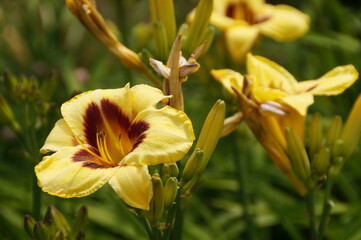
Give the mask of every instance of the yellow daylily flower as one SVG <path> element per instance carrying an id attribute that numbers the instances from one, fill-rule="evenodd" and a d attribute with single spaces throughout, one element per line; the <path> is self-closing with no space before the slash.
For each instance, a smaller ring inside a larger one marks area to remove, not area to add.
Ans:
<path id="1" fill-rule="evenodd" d="M 216 70 L 212 70 L 211 73 L 215 79 L 219 81 L 230 93 L 238 96 L 243 116 L 252 131 L 271 157 L 278 167 L 293 179 L 292 167 L 288 158 L 284 152 L 286 148 L 285 127 L 292 127 L 303 140 L 304 136 L 304 124 L 308 107 L 314 102 L 313 95 L 336 95 L 341 93 L 353 84 L 358 79 L 358 73 L 353 65 L 340 66 L 333 69 L 318 79 L 299 82 L 286 70 L 281 66 L 270 60 L 260 56 L 254 56 L 248 53 L 247 58 L 247 75 L 243 76 L 241 74 L 229 69 Z"/>
<path id="2" fill-rule="evenodd" d="M 239 62 L 244 60 L 246 54 L 250 51 L 261 35 L 265 35 L 278 41 L 286 41 L 293 40 L 302 36 L 308 31 L 310 23 L 309 16 L 290 6 L 286 5 L 276 5 L 266 4 L 264 0 L 218 0 L 214 2 L 213 12 L 210 20 L 211 24 L 224 31 L 225 41 L 230 55 L 233 61 Z M 194 11 L 189 16 L 188 20 L 192 22 Z"/>
<path id="3" fill-rule="evenodd" d="M 148 166 L 163 163 L 172 163 L 181 159 L 187 152 L 191 146 L 194 139 L 192 124 L 186 114 L 168 106 L 158 109 L 154 105 L 161 101 L 169 100 L 169 96 L 164 96 L 160 90 L 146 85 L 138 85 L 130 88 L 128 83 L 124 88 L 117 89 L 88 91 L 75 97 L 62 105 L 61 110 L 63 118 L 57 122 L 40 151 L 43 153 L 56 152 L 51 155 L 45 157 L 35 168 L 39 186 L 47 193 L 65 198 L 86 196 L 94 192 L 108 182 L 118 195 L 130 206 L 142 209 L 149 209 L 149 203 L 152 197 L 152 188 L 151 177 L 148 172 Z"/>

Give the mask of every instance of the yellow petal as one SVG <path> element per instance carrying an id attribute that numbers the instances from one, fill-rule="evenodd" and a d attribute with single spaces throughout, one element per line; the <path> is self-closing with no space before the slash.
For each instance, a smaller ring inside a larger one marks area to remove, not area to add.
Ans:
<path id="1" fill-rule="evenodd" d="M 359 75 L 357 71 L 353 65 L 347 65 L 343 66 L 339 66 L 333 69 L 324 75 L 320 78 L 316 80 L 311 80 L 300 82 L 299 83 L 297 88 L 299 92 L 309 92 L 315 95 L 336 95 L 341 93 L 348 88 L 357 80 Z"/>
<path id="2" fill-rule="evenodd" d="M 230 69 L 222 69 L 218 70 L 211 70 L 211 75 L 226 88 L 227 91 L 232 94 L 235 95 L 235 93 L 232 88 L 232 87 L 236 88 L 240 91 L 242 91 L 244 77 L 239 73 Z"/>
<path id="3" fill-rule="evenodd" d="M 43 147 L 39 151 L 44 154 L 48 152 L 54 152 L 64 147 L 71 147 L 76 146 L 79 144 L 78 143 L 74 137 L 74 136 L 70 129 L 65 122 L 64 119 L 59 119 L 56 123 L 46 140 Z"/>
<path id="4" fill-rule="evenodd" d="M 133 116 L 132 109 L 132 101 L 128 83 L 124 88 L 116 89 L 99 90 L 89 91 L 76 96 L 62 105 L 61 112 L 66 123 L 74 134 L 84 143 L 88 143 L 96 148 L 96 136 L 97 128 L 102 128 L 105 122 L 106 118 L 112 118 L 111 121 L 122 121 L 114 118 L 124 118 L 124 121 L 130 121 Z M 113 109 L 116 109 L 116 113 L 114 113 Z"/>
<path id="5" fill-rule="evenodd" d="M 290 94 L 294 93 L 297 82 L 295 78 L 285 69 L 276 63 L 266 58 L 259 56 L 254 56 L 251 54 L 247 54 L 247 68 L 249 77 L 252 82 L 254 87 L 261 86 L 273 88 L 282 90 Z"/>
<path id="6" fill-rule="evenodd" d="M 258 24 L 261 33 L 276 40 L 283 41 L 292 40 L 298 38 L 302 36 L 309 30 L 310 20 L 309 16 L 298 10 L 297 9 L 287 5 L 273 5 L 265 4 L 264 10 L 270 18 L 268 20 Z"/>
<path id="7" fill-rule="evenodd" d="M 230 55 L 233 61 L 237 62 L 241 62 L 244 61 L 246 55 L 251 49 L 254 45 L 259 35 L 259 30 L 256 28 L 252 26 L 236 26 L 238 27 L 233 27 L 226 30 L 225 35 L 226 46 L 227 46 Z"/>
<path id="8" fill-rule="evenodd" d="M 149 124 L 149 128 L 140 135 L 140 140 L 133 149 L 121 162 L 125 164 L 139 164 L 150 165 L 162 163 L 169 163 L 178 161 L 186 154 L 191 146 L 194 139 L 193 129 L 191 122 L 184 112 L 172 108 L 168 106 L 160 109 L 149 108 L 139 113 L 134 122 L 143 121 Z"/>
<path id="9" fill-rule="evenodd" d="M 277 100 L 283 97 L 286 97 L 287 95 L 285 92 L 277 89 L 265 87 L 260 87 L 262 86 L 255 88 L 252 89 L 252 94 L 258 103 L 263 103 L 269 101 L 276 101 L 277 103 Z"/>
<path id="10" fill-rule="evenodd" d="M 147 85 L 142 84 L 140 85 L 136 85 L 130 89 L 132 98 L 132 109 L 133 113 L 138 113 L 147 108 L 153 106 L 159 102 L 166 99 L 169 99 L 169 96 L 164 96 L 161 90 L 158 89 Z"/>
<path id="11" fill-rule="evenodd" d="M 142 209 L 149 210 L 149 203 L 151 199 L 153 194 L 151 181 L 151 177 L 148 172 L 148 166 L 122 166 L 117 172 L 109 181 L 109 183 L 118 195 L 129 205 L 136 208 Z"/>
<path id="12" fill-rule="evenodd" d="M 88 195 L 94 192 L 104 185 L 115 173 L 118 170 L 119 166 L 112 168 L 95 164 L 96 158 L 92 155 L 91 155 L 80 146 L 75 147 L 65 147 L 50 156 L 46 156 L 35 168 L 35 172 L 38 179 L 38 184 L 42 189 L 44 191 L 50 194 L 65 198 L 80 197 Z"/>
<path id="13" fill-rule="evenodd" d="M 279 100 L 279 103 L 288 105 L 291 108 L 297 111 L 300 115 L 304 116 L 307 114 L 307 110 L 309 106 L 313 104 L 314 101 L 313 96 L 312 94 L 308 93 L 301 93 L 303 94 L 295 95 L 290 95 Z"/>

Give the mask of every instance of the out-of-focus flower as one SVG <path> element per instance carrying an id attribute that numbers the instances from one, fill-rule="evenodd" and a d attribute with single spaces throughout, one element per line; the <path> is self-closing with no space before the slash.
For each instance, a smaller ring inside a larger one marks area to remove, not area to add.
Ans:
<path id="1" fill-rule="evenodd" d="M 143 209 L 149 209 L 149 202 L 152 197 L 152 184 L 147 165 L 176 162 L 184 156 L 191 146 L 194 139 L 192 125 L 185 113 L 167 106 L 160 109 L 154 107 L 159 101 L 169 99 L 160 90 L 144 85 L 138 85 L 130 88 L 128 83 L 124 88 L 109 90 L 98 90 L 86 92 L 75 97 L 62 105 L 61 110 L 63 118 L 58 121 L 41 149 L 41 153 L 56 152 L 49 156 L 45 156 L 35 168 L 39 186 L 47 193 L 65 198 L 86 196 L 94 192 L 108 182 L 119 196 L 128 204 L 133 207 Z"/>
<path id="2" fill-rule="evenodd" d="M 288 175 L 293 175 L 290 161 L 284 151 L 287 147 L 285 136 L 285 127 L 292 127 L 300 138 L 304 140 L 304 123 L 308 108 L 313 102 L 313 95 L 336 95 L 341 93 L 355 82 L 358 77 L 358 73 L 353 65 L 340 66 L 333 69 L 318 79 L 299 82 L 286 70 L 274 62 L 262 57 L 248 54 L 247 61 L 247 67 L 248 73 L 245 77 L 238 73 L 229 69 L 217 70 L 212 70 L 212 74 L 215 79 L 222 83 L 229 92 L 238 96 L 243 116 L 252 131 L 271 157 L 277 166 Z"/>
<path id="3" fill-rule="evenodd" d="M 309 16 L 290 6 L 286 5 L 276 5 L 266 4 L 264 0 L 216 0 L 214 4 L 213 10 L 210 21 L 213 25 L 224 31 L 225 41 L 230 55 L 233 60 L 237 62 L 243 61 L 246 55 L 251 49 L 257 41 L 261 34 L 279 41 L 284 41 L 293 40 L 303 35 L 308 31 L 310 21 Z M 192 21 L 194 13 L 192 12 L 189 17 L 189 20 Z"/>
<path id="4" fill-rule="evenodd" d="M 69 9 L 91 33 L 103 43 L 107 48 L 110 51 L 126 66 L 134 69 L 142 73 L 158 87 L 160 87 L 160 84 L 148 70 L 147 68 L 136 53 L 122 44 L 108 25 L 102 16 L 97 10 L 95 0 L 65 0 L 66 4 Z"/>

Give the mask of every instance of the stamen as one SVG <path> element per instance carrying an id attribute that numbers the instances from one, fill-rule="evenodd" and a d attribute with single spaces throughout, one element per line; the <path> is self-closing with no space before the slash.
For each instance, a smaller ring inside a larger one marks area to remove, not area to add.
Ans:
<path id="1" fill-rule="evenodd" d="M 83 148 L 85 150 L 90 154 L 95 157 L 104 161 L 106 160 L 104 159 L 100 156 L 91 151 L 90 149 L 86 147 L 76 135 L 74 135 L 74 136 L 77 141 Z"/>
<path id="2" fill-rule="evenodd" d="M 98 149 L 101 155 L 108 163 L 112 164 L 114 163 L 108 151 L 106 140 L 106 135 L 104 131 L 99 131 L 96 136 Z"/>

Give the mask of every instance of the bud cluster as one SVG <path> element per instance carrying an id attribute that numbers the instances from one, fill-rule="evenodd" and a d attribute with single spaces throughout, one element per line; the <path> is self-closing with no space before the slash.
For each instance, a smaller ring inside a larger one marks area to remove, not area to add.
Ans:
<path id="1" fill-rule="evenodd" d="M 335 116 L 332 120 L 325 134 L 323 134 L 322 117 L 318 114 L 314 114 L 310 121 L 308 132 L 308 143 L 306 146 L 301 139 L 291 127 L 286 129 L 287 152 L 292 163 L 293 170 L 309 189 L 316 187 L 320 180 L 321 180 L 337 176 L 347 158 L 350 157 L 360 139 L 361 133 L 361 128 L 360 124 L 361 120 L 361 95 L 355 103 L 346 123 L 344 127 L 342 125 L 342 120 L 340 116 Z"/>
<path id="2" fill-rule="evenodd" d="M 85 233 L 84 228 L 88 218 L 88 211 L 86 206 L 80 207 L 75 216 L 74 221 L 71 227 L 61 212 L 54 207 L 51 204 L 48 208 L 43 220 L 36 222 L 31 216 L 27 215 L 24 218 L 24 227 L 28 235 L 31 239 L 42 240 L 78 240 L 85 239 Z"/>

